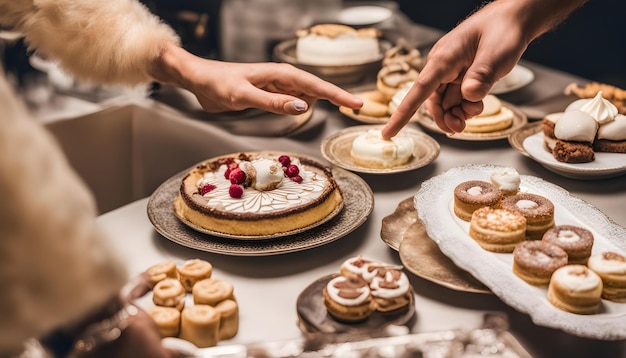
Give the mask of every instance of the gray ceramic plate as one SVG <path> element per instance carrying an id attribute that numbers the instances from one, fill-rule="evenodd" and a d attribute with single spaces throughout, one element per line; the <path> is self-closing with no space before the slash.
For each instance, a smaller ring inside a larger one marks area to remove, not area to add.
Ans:
<path id="1" fill-rule="evenodd" d="M 147 207 L 148 217 L 158 233 L 168 239 L 181 245 L 203 251 L 236 256 L 265 256 L 300 251 L 324 245 L 334 241 L 346 235 L 354 230 L 367 220 L 374 206 L 374 198 L 370 187 L 359 176 L 339 168 L 332 168 L 333 175 L 344 196 L 344 208 L 334 217 L 325 223 L 299 234 L 264 240 L 244 240 L 232 239 L 214 236 L 194 230 L 179 220 L 175 215 L 172 204 L 178 193 L 181 180 L 188 170 L 183 171 L 173 176 L 156 189 L 149 199 Z"/>

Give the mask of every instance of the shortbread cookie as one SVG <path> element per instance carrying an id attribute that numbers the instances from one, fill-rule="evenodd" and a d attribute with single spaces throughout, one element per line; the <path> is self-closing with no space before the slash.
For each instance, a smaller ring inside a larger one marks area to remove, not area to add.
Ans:
<path id="1" fill-rule="evenodd" d="M 482 207 L 490 207 L 495 208 L 499 207 L 502 196 L 502 192 L 493 184 L 488 182 L 476 180 L 472 180 L 463 182 L 457 185 L 454 190 L 454 212 L 456 216 L 465 221 L 470 221 L 474 211 Z"/>
<path id="2" fill-rule="evenodd" d="M 626 302 L 626 256 L 616 251 L 605 251 L 591 256 L 588 262 L 588 267 L 599 275 L 603 282 L 602 298 L 617 302 Z"/>
<path id="3" fill-rule="evenodd" d="M 568 264 L 568 256 L 565 250 L 554 244 L 542 241 L 523 241 L 516 246 L 513 252 L 513 272 L 529 284 L 539 286 L 548 285 L 553 272 L 557 269 Z"/>
<path id="4" fill-rule="evenodd" d="M 601 302 L 601 296 L 603 288 L 602 280 L 596 273 L 585 266 L 576 264 L 563 266 L 555 271 L 552 276 L 549 285 L 547 299 L 551 303 L 556 307 L 569 312 L 577 314 L 594 314 L 598 312 Z"/>
<path id="5" fill-rule="evenodd" d="M 495 209 L 488 207 L 482 207 L 473 212 L 470 222 L 469 234 L 480 246 L 486 250 L 499 253 L 511 253 L 518 244 L 525 240 L 526 230 L 526 220 L 523 215 L 514 211 L 503 209 Z"/>
<path id="6" fill-rule="evenodd" d="M 515 195 L 504 198 L 501 202 L 501 207 L 507 209 L 518 212 L 526 218 L 526 239 L 531 240 L 540 240 L 545 232 L 549 229 L 554 226 L 554 204 L 547 198 L 536 194 L 528 193 L 520 193 Z"/>

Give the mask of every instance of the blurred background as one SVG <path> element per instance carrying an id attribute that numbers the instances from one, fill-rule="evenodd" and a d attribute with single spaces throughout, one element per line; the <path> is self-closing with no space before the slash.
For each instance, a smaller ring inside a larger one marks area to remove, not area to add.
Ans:
<path id="1" fill-rule="evenodd" d="M 404 19 L 446 32 L 485 2 L 478 0 L 404 0 L 390 1 L 308 0 L 141 0 L 144 4 L 174 28 L 182 38 L 184 47 L 196 54 L 204 57 L 231 61 L 248 62 L 272 60 L 272 48 L 281 41 L 294 37 L 296 30 L 317 23 L 336 21 L 336 16 L 343 7 L 357 5 L 381 5 L 402 13 Z M 523 58 L 527 60 L 582 77 L 626 88 L 626 37 L 624 33 L 624 15 L 626 11 L 626 2 L 622 0 L 593 0 L 577 11 L 556 29 L 544 35 L 531 44 Z M 5 46 L 3 53 L 5 69 L 16 74 L 18 83 L 33 69 L 28 60 L 28 54 L 20 40 Z M 396 38 L 404 35 L 401 22 L 374 25 L 382 28 L 385 35 Z"/>

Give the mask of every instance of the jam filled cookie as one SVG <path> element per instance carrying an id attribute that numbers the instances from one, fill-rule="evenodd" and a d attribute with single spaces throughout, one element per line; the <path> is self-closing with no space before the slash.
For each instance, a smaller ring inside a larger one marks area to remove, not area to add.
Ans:
<path id="1" fill-rule="evenodd" d="M 556 245 L 547 242 L 539 241 L 523 241 L 515 247 L 513 254 L 513 272 L 529 284 L 539 286 L 544 285 L 548 285 L 553 272 L 560 267 L 567 265 L 568 261 L 568 255 L 563 249 Z"/>
<path id="2" fill-rule="evenodd" d="M 499 206 L 502 198 L 502 193 L 496 186 L 488 182 L 476 180 L 472 180 L 461 183 L 454 188 L 454 212 L 456 216 L 465 221 L 470 221 L 474 211 L 482 207 L 490 207 L 495 208 Z"/>
<path id="3" fill-rule="evenodd" d="M 531 240 L 540 240 L 545 232 L 549 229 L 554 226 L 554 205 L 550 200 L 540 195 L 528 193 L 521 193 L 516 195 L 504 198 L 501 203 L 501 207 L 509 210 L 518 212 L 526 218 L 526 239 Z"/>

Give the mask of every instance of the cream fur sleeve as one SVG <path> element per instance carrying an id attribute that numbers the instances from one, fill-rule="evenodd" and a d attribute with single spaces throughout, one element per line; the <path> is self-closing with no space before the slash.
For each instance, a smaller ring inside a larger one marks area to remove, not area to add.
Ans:
<path id="1" fill-rule="evenodd" d="M 23 33 L 29 46 L 44 56 L 57 60 L 63 68 L 77 77 L 99 83 L 127 84 L 132 85 L 152 80 L 146 69 L 159 54 L 164 43 L 168 41 L 179 43 L 179 39 L 171 28 L 163 23 L 136 0 L 0 0 L 0 23 L 11 26 Z"/>
<path id="2" fill-rule="evenodd" d="M 19 347 L 25 339 L 39 336 L 53 328 L 82 318 L 88 312 L 101 307 L 104 302 L 117 293 L 127 280 L 126 269 L 96 224 L 96 206 L 88 189 L 71 168 L 52 136 L 28 116 L 25 110 L 13 95 L 5 79 L 0 75 L 0 161 L 0 271 L 0 352 Z"/>

